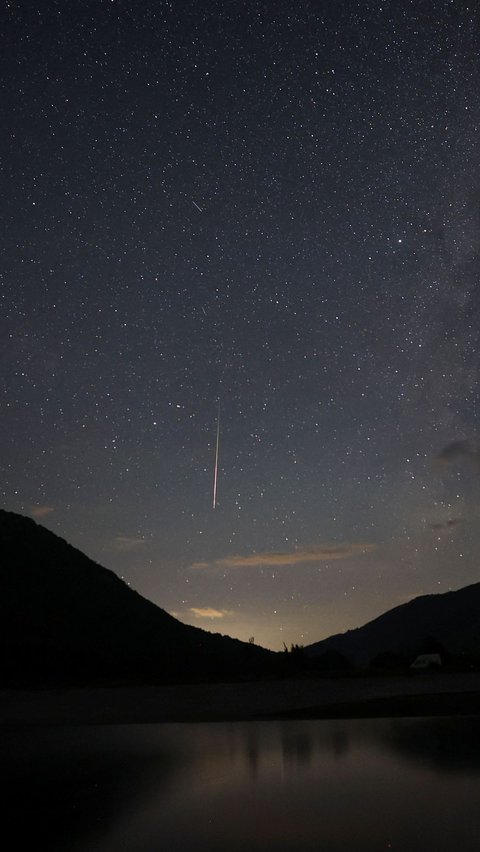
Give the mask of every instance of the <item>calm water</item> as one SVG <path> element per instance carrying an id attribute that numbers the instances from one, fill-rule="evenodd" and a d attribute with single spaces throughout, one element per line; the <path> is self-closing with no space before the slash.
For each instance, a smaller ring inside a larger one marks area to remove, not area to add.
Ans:
<path id="1" fill-rule="evenodd" d="M 19 850 L 27 843 L 35 850 L 81 852 L 252 852 L 271 850 L 282 852 L 375 852 L 388 849 L 406 852 L 477 852 L 480 847 L 480 718 L 455 719 L 275 722 L 190 725 L 146 725 L 1 732 L 4 832 L 13 827 Z"/>

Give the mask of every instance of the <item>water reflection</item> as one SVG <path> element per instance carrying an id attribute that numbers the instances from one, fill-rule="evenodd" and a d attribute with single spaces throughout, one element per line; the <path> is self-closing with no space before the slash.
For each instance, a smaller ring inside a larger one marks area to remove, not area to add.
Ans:
<path id="1" fill-rule="evenodd" d="M 224 852 L 274 850 L 281 852 L 336 852 L 393 849 L 445 852 L 457 847 L 467 852 L 478 849 L 480 777 L 480 724 L 477 718 L 460 719 L 320 721 L 104 727 L 1 733 L 4 779 L 9 779 L 4 800 L 10 828 L 14 828 L 18 849 L 25 845 L 54 852 L 150 852 L 163 847 L 174 852 Z"/>
<path id="2" fill-rule="evenodd" d="M 415 720 L 394 727 L 386 739 L 386 745 L 403 757 L 417 762 L 441 771 L 480 774 L 480 750 L 479 723 L 477 717 L 465 717 L 452 726 L 452 720 L 439 718 L 426 720 Z"/>
<path id="3" fill-rule="evenodd" d="M 72 839 L 87 834 L 98 839 L 108 833 L 120 811 L 135 809 L 154 784 L 157 790 L 166 790 L 176 774 L 182 771 L 181 750 L 171 749 L 163 740 L 155 742 L 149 735 L 145 739 L 139 729 L 132 738 L 128 727 L 45 729 L 2 732 L 0 739 L 3 775 L 2 794 L 5 834 L 11 833 L 20 840 L 18 848 L 33 843 L 34 849 L 57 850 L 69 849 Z"/>

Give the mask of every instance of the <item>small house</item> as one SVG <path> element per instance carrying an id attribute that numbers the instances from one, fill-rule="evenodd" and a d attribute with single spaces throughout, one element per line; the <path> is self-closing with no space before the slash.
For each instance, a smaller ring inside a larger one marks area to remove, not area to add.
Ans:
<path id="1" fill-rule="evenodd" d="M 440 654 L 436 653 L 425 653 L 417 656 L 416 658 L 410 666 L 411 669 L 416 670 L 424 670 L 434 668 L 440 668 L 442 665 L 442 659 Z"/>

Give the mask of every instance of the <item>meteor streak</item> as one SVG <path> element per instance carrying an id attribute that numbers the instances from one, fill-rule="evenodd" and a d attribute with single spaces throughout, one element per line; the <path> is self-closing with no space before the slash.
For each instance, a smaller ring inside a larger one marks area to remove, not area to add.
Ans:
<path id="1" fill-rule="evenodd" d="M 194 205 L 199 211 L 201 214 L 203 211 L 201 207 L 192 199 L 192 202 Z"/>
<path id="2" fill-rule="evenodd" d="M 213 508 L 215 511 L 216 505 L 217 491 L 218 469 L 219 446 L 220 422 L 220 404 L 218 405 L 217 422 L 216 440 L 215 455 L 214 474 L 213 487 Z"/>

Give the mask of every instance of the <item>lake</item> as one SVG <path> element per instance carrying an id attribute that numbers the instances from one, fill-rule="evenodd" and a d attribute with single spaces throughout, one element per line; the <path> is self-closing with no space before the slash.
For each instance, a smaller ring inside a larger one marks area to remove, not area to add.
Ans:
<path id="1" fill-rule="evenodd" d="M 254 852 L 273 850 L 277 852 L 377 852 L 390 849 L 405 852 L 476 852 L 480 847 L 480 718 L 461 718 L 172 724 L 18 729 L 1 731 L 4 836 L 12 829 L 18 845 L 55 852 Z"/>

